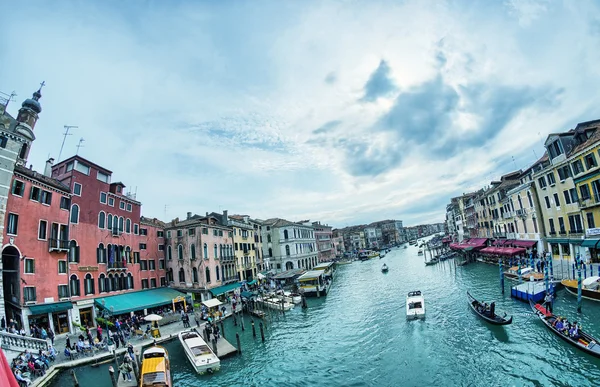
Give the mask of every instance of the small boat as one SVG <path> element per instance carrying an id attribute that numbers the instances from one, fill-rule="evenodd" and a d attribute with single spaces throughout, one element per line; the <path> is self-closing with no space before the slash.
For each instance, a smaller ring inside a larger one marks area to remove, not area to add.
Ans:
<path id="1" fill-rule="evenodd" d="M 172 387 L 168 353 L 164 347 L 154 345 L 143 352 L 140 380 L 140 387 Z"/>
<path id="2" fill-rule="evenodd" d="M 534 281 L 544 281 L 544 274 L 535 272 L 533 268 L 529 267 L 522 267 L 520 270 L 521 275 L 521 279 L 525 281 L 530 281 L 532 277 Z M 505 277 L 514 280 L 519 280 L 519 270 L 518 266 L 513 266 L 508 269 L 504 274 Z"/>
<path id="3" fill-rule="evenodd" d="M 384 263 L 381 269 L 381 270 L 383 273 L 387 273 L 389 270 L 388 266 Z"/>
<path id="4" fill-rule="evenodd" d="M 424 298 L 421 291 L 412 291 L 408 293 L 406 300 L 406 309 L 407 319 L 425 318 L 425 311 Z"/>
<path id="5" fill-rule="evenodd" d="M 404 245 L 404 249 L 407 249 L 408 246 L 406 245 Z"/>
<path id="6" fill-rule="evenodd" d="M 495 314 L 495 303 L 492 302 L 488 309 L 485 304 L 477 300 L 471 296 L 467 290 L 467 296 L 469 301 L 469 305 L 476 314 L 484 320 L 494 325 L 507 325 L 512 323 L 512 316 L 508 319 L 506 318 L 507 314 L 505 312 L 502 316 Z"/>
<path id="7" fill-rule="evenodd" d="M 558 321 L 557 316 L 550 312 L 540 304 L 537 304 L 530 300 L 530 305 L 533 311 L 540 319 L 548 329 L 565 341 L 575 347 L 595 357 L 600 358 L 600 344 L 598 344 L 599 340 L 581 330 L 578 330 L 578 337 L 572 337 L 567 333 L 562 332 L 554 326 L 554 323 Z"/>
<path id="8" fill-rule="evenodd" d="M 418 250 L 418 255 L 423 255 L 423 250 L 421 249 Z"/>
<path id="9" fill-rule="evenodd" d="M 589 277 L 582 280 L 582 297 L 588 299 L 596 301 L 600 301 L 600 276 L 592 276 L 594 277 Z M 567 291 L 573 295 L 577 296 L 578 290 L 577 280 L 570 280 L 566 279 L 561 281 L 561 283 Z"/>
<path id="10" fill-rule="evenodd" d="M 261 310 L 254 309 L 249 312 L 252 316 L 263 319 L 265 316 L 265 312 Z"/>
<path id="11" fill-rule="evenodd" d="M 429 266 L 432 265 L 436 264 L 440 261 L 436 258 L 434 258 L 430 259 L 431 260 L 425 262 L 425 265 Z"/>
<path id="12" fill-rule="evenodd" d="M 194 329 L 180 332 L 178 336 L 180 342 L 188 359 L 197 373 L 199 374 L 212 373 L 220 369 L 220 361 L 198 332 Z"/>
<path id="13" fill-rule="evenodd" d="M 385 252 L 384 254 L 380 254 L 379 259 L 380 257 L 380 259 L 385 257 L 386 256 Z"/>

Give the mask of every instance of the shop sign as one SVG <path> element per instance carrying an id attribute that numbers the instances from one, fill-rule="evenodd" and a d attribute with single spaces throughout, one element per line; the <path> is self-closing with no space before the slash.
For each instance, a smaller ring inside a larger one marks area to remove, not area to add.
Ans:
<path id="1" fill-rule="evenodd" d="M 586 229 L 586 236 L 596 236 L 600 235 L 600 228 L 590 228 Z"/>
<path id="2" fill-rule="evenodd" d="M 78 301 L 77 300 L 76 305 L 80 306 L 93 304 L 94 302 L 94 300 L 92 299 L 88 300 Z"/>
<path id="3" fill-rule="evenodd" d="M 87 272 L 98 271 L 99 268 L 96 266 L 79 266 L 78 269 L 80 271 Z"/>

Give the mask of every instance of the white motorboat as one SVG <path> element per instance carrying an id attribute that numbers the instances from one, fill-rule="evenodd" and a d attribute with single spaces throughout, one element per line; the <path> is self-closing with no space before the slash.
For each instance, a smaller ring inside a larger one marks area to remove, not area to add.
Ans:
<path id="1" fill-rule="evenodd" d="M 423 255 L 423 250 L 421 249 L 418 250 L 418 255 Z"/>
<path id="2" fill-rule="evenodd" d="M 281 298 L 274 297 L 272 298 L 267 298 L 263 299 L 259 297 L 258 296 L 257 301 L 261 303 L 265 306 L 271 309 L 288 311 L 294 308 L 294 304 L 285 301 L 285 297 Z"/>
<path id="3" fill-rule="evenodd" d="M 214 353 L 201 336 L 196 330 L 192 329 L 193 330 L 184 331 L 180 332 L 178 336 L 188 359 L 198 374 L 212 373 L 218 371 L 220 368 L 220 360 Z"/>
<path id="4" fill-rule="evenodd" d="M 286 291 L 284 291 L 285 301 L 289 303 L 298 304 L 300 304 L 302 301 L 301 295 L 297 293 L 293 293 Z"/>
<path id="5" fill-rule="evenodd" d="M 408 319 L 425 318 L 425 311 L 424 298 L 421 291 L 413 291 L 409 292 L 406 298 L 406 313 Z"/>

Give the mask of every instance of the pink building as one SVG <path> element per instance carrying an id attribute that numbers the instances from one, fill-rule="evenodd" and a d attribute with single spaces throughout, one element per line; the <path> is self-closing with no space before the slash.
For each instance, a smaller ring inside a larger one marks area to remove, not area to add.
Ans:
<path id="1" fill-rule="evenodd" d="M 332 261 L 336 256 L 334 247 L 332 241 L 332 226 L 323 225 L 319 222 L 313 222 L 312 225 L 314 229 L 314 236 L 316 241 L 318 254 L 318 258 L 319 262 Z"/>

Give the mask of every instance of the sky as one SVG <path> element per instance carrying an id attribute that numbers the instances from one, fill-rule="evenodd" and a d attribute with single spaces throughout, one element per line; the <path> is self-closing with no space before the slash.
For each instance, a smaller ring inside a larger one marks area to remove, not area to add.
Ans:
<path id="1" fill-rule="evenodd" d="M 84 139 L 78 154 L 113 171 L 112 181 L 123 181 L 143 204 L 143 215 L 164 220 L 222 210 L 261 219 L 279 217 L 294 221 L 309 219 L 340 227 L 386 219 L 402 220 L 406 226 L 443 221 L 450 198 L 483 187 L 507 172 L 527 167 L 544 154 L 543 142 L 549 133 L 569 130 L 579 123 L 600 117 L 600 1 L 354 1 L 95 1 L 34 1 L 6 3 L 0 16 L 0 92 L 18 94 L 7 110 L 15 116 L 21 103 L 44 82 L 41 112 L 29 161 L 40 172 L 48 156 L 58 158 L 66 125 L 77 125 L 66 138 L 61 160 L 76 154 L 80 138 Z"/>

